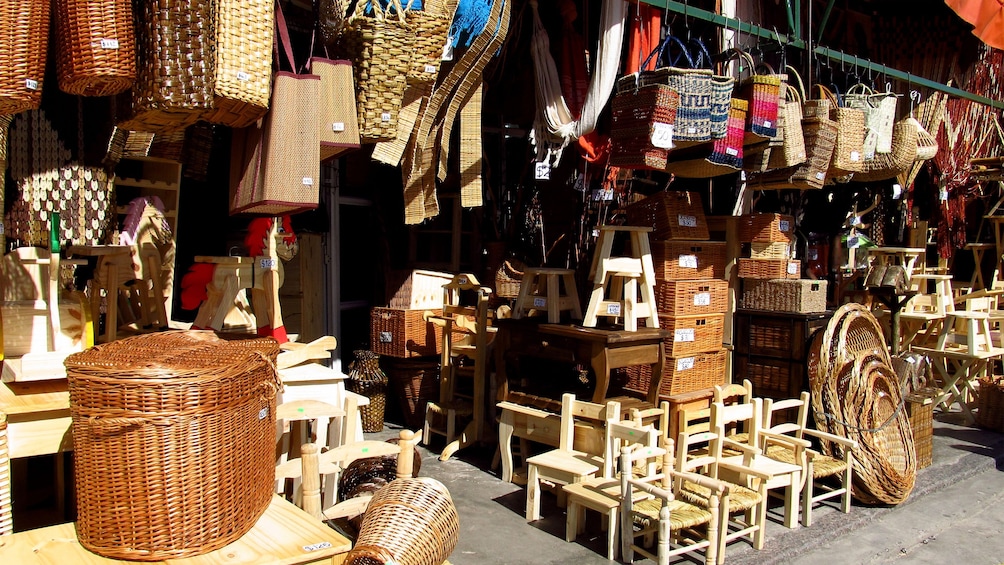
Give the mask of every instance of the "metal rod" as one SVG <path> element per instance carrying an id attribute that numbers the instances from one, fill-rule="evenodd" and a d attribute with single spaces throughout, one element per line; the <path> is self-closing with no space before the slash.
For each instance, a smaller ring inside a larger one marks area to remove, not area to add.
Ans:
<path id="1" fill-rule="evenodd" d="M 792 2 L 792 0 L 786 0 L 786 13 L 789 27 L 789 31 L 797 36 L 796 30 L 795 17 Z"/>
<path id="2" fill-rule="evenodd" d="M 830 0 L 824 12 L 822 20 L 819 28 L 818 35 L 817 43 L 822 41 L 823 37 L 827 24 L 832 12 L 836 0 Z"/>

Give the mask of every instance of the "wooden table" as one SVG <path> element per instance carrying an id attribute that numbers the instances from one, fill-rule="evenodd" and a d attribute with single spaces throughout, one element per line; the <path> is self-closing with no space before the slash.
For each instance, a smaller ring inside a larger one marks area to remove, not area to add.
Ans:
<path id="1" fill-rule="evenodd" d="M 926 249 L 921 247 L 916 248 L 908 247 L 875 247 L 868 250 L 869 256 L 875 257 L 876 261 L 888 265 L 902 265 L 906 271 L 907 281 L 911 277 L 916 263 L 920 259 L 924 257 L 926 253 Z"/>
<path id="2" fill-rule="evenodd" d="M 119 560 L 102 557 L 88 551 L 79 544 L 73 523 L 66 523 L 0 537 L 0 562 L 13 565 L 125 564 L 130 563 L 185 565 L 266 565 L 337 564 L 343 562 L 344 556 L 351 548 L 351 542 L 327 526 L 278 496 L 274 496 L 267 510 L 247 534 L 227 546 L 200 556 L 144 562 Z"/>

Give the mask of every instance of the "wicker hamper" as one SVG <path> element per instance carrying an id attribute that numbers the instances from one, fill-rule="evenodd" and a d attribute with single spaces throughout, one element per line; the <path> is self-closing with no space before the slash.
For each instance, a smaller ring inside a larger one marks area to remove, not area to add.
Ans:
<path id="1" fill-rule="evenodd" d="M 655 300 L 660 317 L 667 316 L 686 316 L 701 315 L 726 312 L 728 308 L 728 282 L 720 279 L 699 279 L 697 280 L 671 281 L 657 281 L 655 285 Z"/>
<path id="2" fill-rule="evenodd" d="M 82 546 L 104 557 L 127 560 L 162 560 L 200 555 L 224 546 L 244 535 L 264 512 L 273 496 L 276 394 L 281 385 L 274 364 L 280 347 L 272 338 L 225 340 L 208 331 L 173 331 L 135 336 L 94 347 L 66 358 L 73 432 L 77 502 L 77 535 Z"/>
<path id="3" fill-rule="evenodd" d="M 647 226 L 653 228 L 652 240 L 709 240 L 709 235 L 700 192 L 672 191 L 663 191 L 645 198 L 627 207 L 627 216 L 629 225 Z"/>
<path id="4" fill-rule="evenodd" d="M 719 279 L 724 277 L 726 262 L 726 243 L 717 241 L 695 241 L 674 240 L 670 241 L 656 241 L 651 244 L 656 280 L 669 281 L 703 279 Z"/>
<path id="5" fill-rule="evenodd" d="M 426 320 L 427 315 L 442 315 L 442 309 L 403 309 L 378 307 L 371 310 L 371 350 L 379 355 L 404 358 L 437 355 L 441 352 L 442 327 Z"/>
<path id="6" fill-rule="evenodd" d="M 917 459 L 917 469 L 925 468 L 931 465 L 933 461 L 933 418 L 934 398 L 940 393 L 939 389 L 931 387 L 925 387 L 905 395 L 906 402 L 905 406 L 913 433 L 914 443 Z"/>
<path id="7" fill-rule="evenodd" d="M 722 350 L 677 358 L 667 357 L 663 372 L 659 395 L 663 399 L 669 396 L 708 388 L 725 383 L 725 369 L 727 350 Z M 636 365 L 626 368 L 627 380 L 625 389 L 647 394 L 651 380 L 651 367 L 647 365 Z"/>
<path id="8" fill-rule="evenodd" d="M 741 258 L 737 260 L 738 266 L 738 277 L 746 279 L 798 279 L 801 275 L 801 263 L 799 260 L 777 259 L 763 259 Z"/>
<path id="9" fill-rule="evenodd" d="M 661 326 L 668 331 L 673 333 L 673 337 L 664 340 L 665 353 L 667 357 L 682 357 L 688 355 L 721 350 L 724 334 L 724 313 L 713 314 L 692 316 L 666 317 L 660 320 Z"/>
<path id="10" fill-rule="evenodd" d="M 743 279 L 742 288 L 742 293 L 739 299 L 739 308 L 784 312 L 807 313 L 824 312 L 826 308 L 827 281 L 823 280 L 791 279 Z"/>
<path id="11" fill-rule="evenodd" d="M 405 359 L 386 357 L 382 361 L 382 366 L 389 378 L 390 384 L 398 399 L 404 420 L 404 424 L 411 429 L 419 428 L 424 424 L 426 407 L 427 402 L 438 400 L 440 391 L 439 383 L 440 367 L 438 359 L 428 358 Z"/>
<path id="12" fill-rule="evenodd" d="M 976 416 L 976 423 L 981 427 L 1004 432 L 1004 377 L 997 375 L 981 378 L 980 382 Z"/>
<path id="13" fill-rule="evenodd" d="M 739 241 L 744 242 L 769 243 L 778 242 L 790 242 L 793 238 L 795 226 L 794 218 L 791 216 L 773 213 L 768 214 L 760 213 L 741 216 L 739 223 Z"/>

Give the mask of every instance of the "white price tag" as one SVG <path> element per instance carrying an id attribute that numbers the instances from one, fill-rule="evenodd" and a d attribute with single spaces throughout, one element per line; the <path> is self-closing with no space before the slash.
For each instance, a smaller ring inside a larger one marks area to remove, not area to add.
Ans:
<path id="1" fill-rule="evenodd" d="M 855 249 L 859 247 L 860 245 L 860 239 L 856 236 L 854 237 L 848 238 L 847 243 L 847 244 L 850 249 Z"/>
<path id="2" fill-rule="evenodd" d="M 387 112 L 383 112 L 382 114 L 381 112 L 381 121 L 384 122 L 390 122 L 391 120 L 391 113 Z"/>
<path id="3" fill-rule="evenodd" d="M 946 187 L 942 187 L 939 191 L 939 197 L 940 201 L 945 202 L 948 200 L 948 192 Z"/>
<path id="4" fill-rule="evenodd" d="M 859 161 L 861 159 L 861 155 L 860 152 L 856 151 L 852 151 L 850 154 L 850 161 L 855 162 Z"/>
<path id="5" fill-rule="evenodd" d="M 668 124 L 659 122 L 655 122 L 653 126 L 650 140 L 653 146 L 664 149 L 669 149 L 673 148 L 673 124 Z"/>
<path id="6" fill-rule="evenodd" d="M 727 147 L 725 150 L 726 154 L 730 155 L 731 156 L 738 156 L 739 152 L 739 150 L 735 148 L 731 147 Z"/>
<path id="7" fill-rule="evenodd" d="M 262 258 L 259 262 L 260 268 L 263 270 L 271 270 L 277 267 L 277 258 Z"/>
<path id="8" fill-rule="evenodd" d="M 303 177 L 302 180 L 302 184 L 305 186 L 311 186 L 314 184 L 313 179 L 312 177 Z"/>
<path id="9" fill-rule="evenodd" d="M 547 299 L 543 297 L 534 297 L 533 302 L 533 306 L 536 308 L 543 308 L 547 306 Z"/>
<path id="10" fill-rule="evenodd" d="M 681 268 L 698 269 L 698 261 L 696 255 L 680 255 L 679 258 L 679 267 Z"/>
<path id="11" fill-rule="evenodd" d="M 903 191 L 902 187 L 900 184 L 896 183 L 892 185 L 893 193 L 893 199 L 897 199 L 901 198 Z"/>
<path id="12" fill-rule="evenodd" d="M 100 39 L 100 45 L 102 49 L 119 49 L 119 43 L 117 39 Z"/>
<path id="13" fill-rule="evenodd" d="M 704 293 L 695 294 L 693 302 L 694 306 L 710 306 L 711 300 L 710 293 Z"/>
<path id="14" fill-rule="evenodd" d="M 344 122 L 333 122 L 332 125 L 332 131 L 335 132 L 344 132 L 345 130 L 345 126 Z"/>
<path id="15" fill-rule="evenodd" d="M 551 168 L 547 162 L 536 162 L 534 168 L 535 180 L 549 180 Z"/>
<path id="16" fill-rule="evenodd" d="M 392 332 L 386 331 L 380 332 L 378 338 L 380 343 L 393 343 L 393 336 Z"/>
<path id="17" fill-rule="evenodd" d="M 790 275 L 794 275 L 798 274 L 799 268 L 799 264 L 795 262 L 789 262 L 787 268 L 787 273 Z"/>
<path id="18" fill-rule="evenodd" d="M 687 133 L 690 134 L 696 134 L 697 132 L 697 131 L 696 127 L 688 127 L 687 129 Z"/>
<path id="19" fill-rule="evenodd" d="M 695 342 L 695 331 L 693 328 L 675 329 L 674 336 L 674 342 Z"/>
<path id="20" fill-rule="evenodd" d="M 621 316 L 621 305 L 618 303 L 611 303 L 613 304 L 608 304 L 606 310 L 606 314 L 610 316 Z"/>
<path id="21" fill-rule="evenodd" d="M 825 177 L 825 173 L 821 172 L 817 172 L 814 177 L 818 180 L 823 180 Z"/>
<path id="22" fill-rule="evenodd" d="M 249 81 L 251 77 L 250 74 L 244 71 L 237 71 L 236 76 L 237 80 L 240 81 L 244 82 L 245 81 Z"/>
<path id="23" fill-rule="evenodd" d="M 779 229 L 780 231 L 785 233 L 789 232 L 791 228 L 790 223 L 790 221 L 786 220 L 780 220 L 779 223 Z"/>
<path id="24" fill-rule="evenodd" d="M 269 412 L 267 407 L 261 409 L 258 414 L 258 419 L 261 420 L 265 419 L 268 415 Z"/>
<path id="25" fill-rule="evenodd" d="M 677 371 L 681 371 L 686 370 L 693 369 L 695 360 L 693 357 L 689 357 L 685 358 L 681 358 L 677 360 L 676 367 Z"/>
<path id="26" fill-rule="evenodd" d="M 311 545 L 303 546 L 303 550 L 306 552 L 311 552 L 323 549 L 327 549 L 332 547 L 332 543 L 325 541 L 319 542 Z"/>
<path id="27" fill-rule="evenodd" d="M 763 125 L 765 128 L 769 128 L 773 127 L 773 125 L 772 121 L 768 120 L 763 121 Z"/>
<path id="28" fill-rule="evenodd" d="M 682 227 L 697 227 L 697 220 L 696 216 L 678 214 L 678 224 Z"/>
<path id="29" fill-rule="evenodd" d="M 30 79 L 26 79 L 25 82 L 25 87 L 30 90 L 38 90 L 39 86 L 37 80 Z"/>
<path id="30" fill-rule="evenodd" d="M 424 73 L 430 74 L 435 73 L 436 73 L 437 70 L 435 66 L 430 64 L 426 64 L 424 67 Z"/>

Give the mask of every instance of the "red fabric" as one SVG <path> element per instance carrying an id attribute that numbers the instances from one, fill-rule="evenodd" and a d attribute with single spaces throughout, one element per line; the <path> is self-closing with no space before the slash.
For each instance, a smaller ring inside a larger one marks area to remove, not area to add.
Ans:
<path id="1" fill-rule="evenodd" d="M 563 20 L 561 60 L 561 89 L 568 108 L 574 118 L 579 118 L 589 84 L 585 42 L 582 37 L 575 29 L 572 24 L 577 18 L 577 13 L 574 3 L 570 0 L 563 0 L 561 7 L 561 12 Z"/>
<path id="2" fill-rule="evenodd" d="M 273 217 L 261 217 L 253 219 L 249 224 L 247 235 L 244 242 L 250 256 L 254 257 L 262 255 L 266 252 L 267 247 L 266 238 L 268 233 L 272 226 L 273 221 Z M 282 218 L 282 224 L 280 233 L 284 233 L 283 240 L 288 247 L 292 245 L 296 242 L 296 237 L 292 230 L 290 215 L 284 215 Z"/>
<path id="3" fill-rule="evenodd" d="M 625 74 L 630 74 L 642 70 L 654 70 L 656 63 L 654 58 L 645 69 L 640 68 L 643 61 L 659 44 L 660 40 L 661 20 L 661 12 L 653 6 L 646 4 L 634 4 L 631 11 L 638 10 L 630 19 L 631 23 L 629 36 L 628 57 Z"/>
<path id="4" fill-rule="evenodd" d="M 268 326 L 262 326 L 257 329 L 257 335 L 263 337 L 271 337 L 281 344 L 289 341 L 284 325 L 277 328 L 271 328 Z"/>
<path id="5" fill-rule="evenodd" d="M 610 141 L 609 137 L 599 134 L 595 130 L 577 139 L 581 155 L 589 163 L 604 162 L 608 159 L 610 151 Z"/>
<path id="6" fill-rule="evenodd" d="M 960 17 L 974 26 L 973 33 L 985 43 L 990 46 L 999 49 L 1004 49 L 1004 0 L 946 0 L 946 4 L 956 12 Z"/>
<path id="7" fill-rule="evenodd" d="M 197 310 L 203 302 L 208 299 L 207 286 L 212 280 L 214 273 L 215 265 L 211 263 L 195 263 L 190 267 L 188 272 L 182 277 L 181 284 L 182 288 L 180 298 L 182 308 L 186 310 Z"/>

